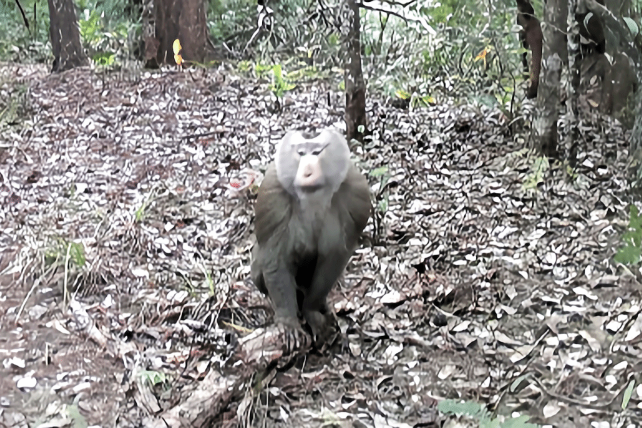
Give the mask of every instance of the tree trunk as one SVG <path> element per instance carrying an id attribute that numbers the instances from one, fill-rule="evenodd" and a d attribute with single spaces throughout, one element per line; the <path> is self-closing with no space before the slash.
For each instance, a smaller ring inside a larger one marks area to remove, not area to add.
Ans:
<path id="1" fill-rule="evenodd" d="M 141 15 L 142 21 L 142 36 L 143 40 L 142 53 L 142 58 L 145 62 L 145 68 L 154 68 L 159 67 L 156 58 L 159 51 L 160 43 L 156 37 L 155 15 L 154 0 L 143 0 L 143 7 Z"/>
<path id="2" fill-rule="evenodd" d="M 82 48 L 77 20 L 74 8 L 73 0 L 48 0 L 48 4 L 50 17 L 50 35 L 54 59 L 51 72 L 60 72 L 81 66 L 88 65 L 88 60 Z"/>
<path id="3" fill-rule="evenodd" d="M 558 153 L 557 145 L 558 141 L 557 127 L 559 98 L 560 80 L 563 58 L 567 55 L 566 42 L 566 36 L 561 29 L 566 29 L 567 9 L 567 0 L 548 0 L 544 7 L 544 18 L 542 23 L 543 45 L 542 61 L 535 116 L 532 128 L 532 142 L 535 148 L 543 155 L 550 157 L 557 157 Z"/>
<path id="4" fill-rule="evenodd" d="M 567 144 L 570 148 L 569 159 L 569 163 L 571 167 L 576 167 L 577 153 L 579 146 L 579 118 L 577 104 L 577 100 L 580 83 L 580 32 L 578 22 L 576 18 L 577 10 L 577 0 L 568 0 L 567 29 L 568 64 L 570 78 L 567 83 L 567 112 L 571 129 L 570 130 Z"/>
<path id="5" fill-rule="evenodd" d="M 361 142 L 365 133 L 367 124 L 365 108 L 365 103 L 366 89 L 362 70 L 360 36 L 360 22 L 359 7 L 355 0 L 344 0 L 343 8 L 346 12 L 344 17 L 349 25 L 345 39 L 344 45 L 346 46 L 346 57 L 344 65 L 344 73 L 346 97 L 345 118 L 347 129 L 347 140 L 355 139 Z M 360 132 L 359 127 L 363 127 Z"/>
<path id="6" fill-rule="evenodd" d="M 178 38 L 182 47 L 181 55 L 184 61 L 203 63 L 217 58 L 214 48 L 209 41 L 206 20 L 206 2 L 202 0 L 153 0 L 155 28 L 153 39 L 148 33 L 145 40 L 146 58 L 150 59 L 151 53 L 156 48 L 154 61 L 148 62 L 148 66 L 159 66 L 163 64 L 175 65 L 173 46 L 174 41 Z"/>
<path id="7" fill-rule="evenodd" d="M 522 46 L 526 49 L 530 49 L 532 53 L 531 57 L 530 76 L 529 86 L 526 95 L 530 99 L 537 97 L 539 79 L 542 54 L 542 42 L 541 23 L 535 16 L 533 7 L 529 0 L 517 0 L 516 2 L 518 11 L 517 16 L 517 22 L 522 28 L 519 35 L 522 42 Z M 522 62 L 525 70 L 528 71 L 527 54 L 525 51 L 522 55 Z"/>

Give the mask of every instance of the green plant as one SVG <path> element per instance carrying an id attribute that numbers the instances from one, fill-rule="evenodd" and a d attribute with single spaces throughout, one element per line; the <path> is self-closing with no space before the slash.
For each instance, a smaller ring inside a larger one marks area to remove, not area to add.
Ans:
<path id="1" fill-rule="evenodd" d="M 387 187 L 390 177 L 387 166 L 382 166 L 371 171 L 369 174 L 372 177 L 380 180 L 378 191 L 373 195 L 373 199 L 375 207 L 373 218 L 374 226 L 374 237 L 376 241 L 382 236 L 383 220 L 388 209 L 389 203 L 389 196 Z"/>
<path id="2" fill-rule="evenodd" d="M 614 257 L 615 262 L 627 265 L 634 265 L 639 263 L 642 252 L 642 218 L 639 214 L 637 207 L 634 205 L 630 205 L 630 211 L 629 224 L 625 233 L 623 234 L 622 239 L 624 246 L 620 247 Z"/>
<path id="3" fill-rule="evenodd" d="M 21 0 L 20 2 L 25 12 L 29 25 L 29 29 L 25 26 L 22 15 L 14 1 L 0 0 L 0 59 L 12 61 L 30 61 L 43 62 L 51 57 L 51 48 L 48 44 L 48 28 L 49 16 L 47 3 L 42 3 L 35 0 Z"/>
<path id="4" fill-rule="evenodd" d="M 566 172 L 569 177 L 570 180 L 574 182 L 575 181 L 579 178 L 579 175 L 576 169 L 567 164 L 566 167 Z"/>
<path id="5" fill-rule="evenodd" d="M 151 384 L 153 386 L 160 384 L 164 384 L 168 381 L 166 375 L 160 372 L 156 371 L 150 371 L 144 370 L 140 372 L 141 379 L 143 382 Z"/>
<path id="6" fill-rule="evenodd" d="M 199 267 L 205 278 L 204 280 L 204 284 L 209 290 L 211 296 L 214 296 L 216 292 L 216 285 L 211 275 L 211 274 L 203 264 L 199 264 L 198 268 Z"/>
<path id="7" fill-rule="evenodd" d="M 625 410 L 629 403 L 633 393 L 635 386 L 636 383 L 634 379 L 631 379 L 624 393 L 621 406 L 622 409 Z"/>
<path id="8" fill-rule="evenodd" d="M 422 95 L 417 93 L 415 90 L 412 94 L 404 90 L 400 89 L 395 92 L 395 95 L 402 100 L 409 100 L 410 110 L 415 109 L 419 107 L 427 107 L 432 104 L 435 104 L 435 98 L 429 95 Z"/>
<path id="9" fill-rule="evenodd" d="M 28 116 L 27 112 L 28 108 L 28 99 L 27 95 L 28 89 L 26 85 L 12 81 L 13 82 L 7 82 L 12 86 L 13 90 L 7 98 L 0 97 L 0 130 L 6 125 L 10 125 L 9 126 L 21 123 L 24 118 Z M 3 81 L 0 81 L 0 85 L 2 85 Z"/>
<path id="10" fill-rule="evenodd" d="M 259 62 L 254 65 L 254 72 L 256 77 L 260 79 L 263 78 L 267 77 L 272 70 L 273 65 L 269 65 Z"/>
<path id="11" fill-rule="evenodd" d="M 550 167 L 547 157 L 537 157 L 533 165 L 532 169 L 532 173 L 527 176 L 523 185 L 523 190 L 533 190 L 537 188 L 538 184 L 543 182 L 543 178 L 545 173 Z"/>
<path id="12" fill-rule="evenodd" d="M 79 267 L 83 267 L 86 261 L 85 254 L 84 246 L 80 243 L 71 242 L 69 244 L 68 251 L 70 259 L 75 265 Z"/>
<path id="13" fill-rule="evenodd" d="M 528 423 L 529 417 L 526 415 L 522 415 L 516 418 L 508 417 L 499 417 L 493 418 L 491 413 L 486 409 L 484 405 L 475 402 L 467 401 L 444 400 L 438 403 L 438 410 L 443 413 L 459 416 L 466 416 L 479 421 L 479 428 L 537 428 L 537 425 Z"/>
<path id="14" fill-rule="evenodd" d="M 86 261 L 84 247 L 82 243 L 70 242 L 63 238 L 60 237 L 55 239 L 53 243 L 45 252 L 45 263 L 49 265 L 56 262 L 58 260 L 62 260 L 68 258 L 76 266 L 81 268 L 84 267 Z"/>
<path id="15" fill-rule="evenodd" d="M 135 222 L 141 222 L 145 216 L 147 207 L 148 207 L 151 202 L 152 198 L 153 195 L 150 195 L 141 205 L 135 212 Z"/>
<path id="16" fill-rule="evenodd" d="M 379 191 L 377 195 L 376 194 L 377 198 L 382 197 L 377 205 L 378 210 L 383 214 L 387 213 L 388 203 L 388 194 L 385 190 L 390 177 L 387 166 L 382 166 L 371 171 L 369 175 L 374 178 L 380 178 L 380 182 Z"/>
<path id="17" fill-rule="evenodd" d="M 237 69 L 240 73 L 244 74 L 248 74 L 252 69 L 252 64 L 251 62 L 247 60 L 242 60 L 244 61 L 240 61 L 237 65 Z"/>
<path id="18" fill-rule="evenodd" d="M 208 6 L 208 27 L 210 35 L 214 44 L 226 43 L 231 47 L 237 49 L 241 49 L 248 41 L 256 24 L 256 2 L 251 0 L 210 0 Z"/>
<path id="19" fill-rule="evenodd" d="M 288 91 L 296 87 L 296 85 L 290 82 L 283 77 L 282 69 L 281 65 L 277 64 L 272 67 L 272 82 L 270 86 L 270 89 L 277 99 L 281 99 L 286 91 Z"/>
<path id="20" fill-rule="evenodd" d="M 104 18 L 106 11 L 100 11 L 96 9 L 90 10 L 86 8 L 78 19 L 82 44 L 87 50 L 91 59 L 99 66 L 109 67 L 114 65 L 119 54 L 124 56 L 128 54 L 128 37 L 129 29 L 132 25 L 125 22 L 118 22 L 112 25 Z"/>

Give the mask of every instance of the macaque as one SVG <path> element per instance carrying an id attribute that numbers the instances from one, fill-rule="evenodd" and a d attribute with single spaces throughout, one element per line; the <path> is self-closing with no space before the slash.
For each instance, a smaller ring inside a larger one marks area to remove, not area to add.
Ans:
<path id="1" fill-rule="evenodd" d="M 532 52 L 531 63 L 530 81 L 526 96 L 530 99 L 535 98 L 537 94 L 542 55 L 542 43 L 543 39 L 540 21 L 535 17 L 533 8 L 529 0 L 516 0 L 518 10 L 517 19 L 517 23 L 522 26 L 519 36 L 523 46 L 526 50 L 530 48 Z M 522 53 L 522 62 L 525 70 L 528 71 L 527 52 Z"/>
<path id="2" fill-rule="evenodd" d="M 601 54 L 604 54 L 606 50 L 606 43 L 603 25 L 601 19 L 593 13 L 589 12 L 588 13 L 576 14 L 575 17 L 578 24 L 581 38 L 580 49 L 582 56 L 587 56 L 594 52 Z M 603 5 L 603 0 L 596 0 L 599 4 Z"/>
<path id="3" fill-rule="evenodd" d="M 613 64 L 608 68 L 604 79 L 603 86 L 602 106 L 601 111 L 607 114 L 620 113 L 625 107 L 629 106 L 629 96 L 637 91 L 638 83 L 632 62 L 625 53 L 619 52 L 613 56 Z"/>
<path id="4" fill-rule="evenodd" d="M 541 68 L 543 35 L 542 34 L 540 21 L 534 15 L 534 10 L 529 0 L 516 0 L 518 12 L 517 17 L 517 22 L 522 28 L 519 34 L 520 39 L 525 50 L 530 48 L 532 53 L 531 62 L 530 82 L 526 95 L 529 99 L 536 98 L 539 84 L 539 76 Z M 605 51 L 605 40 L 604 29 L 601 20 L 594 14 L 582 13 L 575 16 L 578 23 L 582 42 L 580 48 L 582 56 L 587 56 L 593 51 L 602 55 Z M 525 70 L 528 70 L 527 55 L 525 51 L 522 55 L 522 62 Z M 599 4 L 604 5 L 604 0 L 596 0 Z M 567 64 L 567 58 L 563 56 L 562 59 Z"/>
<path id="5" fill-rule="evenodd" d="M 370 190 L 366 179 L 349 159 L 349 149 L 346 139 L 335 130 L 325 129 L 315 138 L 307 139 L 298 131 L 289 131 L 278 145 L 274 162 L 269 166 L 259 190 L 255 207 L 255 233 L 257 242 L 253 250 L 251 277 L 257 287 L 271 298 L 275 311 L 275 321 L 294 327 L 301 327 L 298 318 L 299 311 L 311 330 L 315 340 L 321 341 L 333 316 L 326 303 L 326 297 L 343 272 L 358 243 L 359 238 L 370 216 L 371 210 Z"/>

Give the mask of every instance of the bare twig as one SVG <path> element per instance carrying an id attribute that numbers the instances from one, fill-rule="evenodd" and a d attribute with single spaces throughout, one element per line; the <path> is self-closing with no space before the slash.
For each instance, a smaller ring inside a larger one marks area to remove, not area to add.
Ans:
<path id="1" fill-rule="evenodd" d="M 399 13 L 389 10 L 377 8 L 376 7 L 368 6 L 363 3 L 358 3 L 358 7 L 368 10 L 378 12 L 385 13 L 389 15 L 395 16 L 401 19 L 405 22 L 407 23 L 408 21 L 419 22 L 419 20 L 410 18 L 404 16 Z"/>
<path id="2" fill-rule="evenodd" d="M 18 7 L 22 16 L 24 23 L 29 33 L 30 33 L 30 29 L 27 17 L 26 18 L 26 14 L 19 0 L 15 0 L 16 4 Z"/>

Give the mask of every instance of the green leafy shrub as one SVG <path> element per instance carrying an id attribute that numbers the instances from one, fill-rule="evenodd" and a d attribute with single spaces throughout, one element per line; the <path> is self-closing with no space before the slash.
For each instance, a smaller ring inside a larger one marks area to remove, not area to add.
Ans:
<path id="1" fill-rule="evenodd" d="M 130 28 L 135 28 L 135 24 L 129 24 L 125 22 L 116 22 L 110 25 L 109 21 L 104 19 L 105 11 L 100 11 L 96 9 L 91 10 L 87 7 L 83 12 L 79 18 L 79 26 L 82 45 L 88 52 L 90 58 L 99 65 L 106 66 L 110 66 L 114 65 L 118 57 L 123 58 L 129 56 L 128 35 Z"/>
<path id="2" fill-rule="evenodd" d="M 43 62 L 51 58 L 51 47 L 48 40 L 49 34 L 49 16 L 47 4 L 33 0 L 19 0 L 24 9 L 29 23 L 29 31 L 25 26 L 22 16 L 14 0 L 0 0 L 0 59 L 15 62 Z"/>
<path id="3" fill-rule="evenodd" d="M 501 418 L 493 418 L 491 413 L 486 409 L 484 405 L 470 401 L 442 400 L 438 405 L 438 410 L 443 413 L 448 415 L 463 416 L 469 417 L 478 421 L 480 428 L 537 428 L 537 425 L 528 423 L 529 417 L 526 415 L 522 415 L 516 418 L 509 417 Z"/>
<path id="4" fill-rule="evenodd" d="M 627 230 L 622 236 L 623 246 L 619 248 L 614 258 L 614 261 L 627 265 L 634 265 L 639 263 L 642 252 L 642 218 L 639 214 L 637 207 L 634 205 L 630 205 L 630 211 L 629 224 Z"/>

